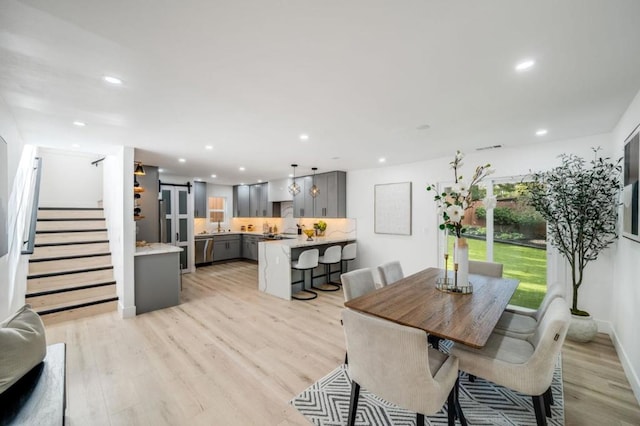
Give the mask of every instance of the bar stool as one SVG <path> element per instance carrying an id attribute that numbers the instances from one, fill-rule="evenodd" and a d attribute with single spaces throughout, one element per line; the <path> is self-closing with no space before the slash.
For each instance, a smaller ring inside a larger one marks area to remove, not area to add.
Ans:
<path id="1" fill-rule="evenodd" d="M 318 263 L 324 265 L 325 269 L 325 284 L 333 287 L 326 289 L 312 286 L 314 289 L 322 291 L 336 291 L 340 289 L 340 287 L 337 283 L 331 282 L 330 278 L 331 274 L 331 265 L 337 264 L 341 264 L 342 247 L 339 245 L 335 245 L 327 248 L 322 256 L 319 257 Z"/>
<path id="2" fill-rule="evenodd" d="M 356 259 L 356 251 L 357 243 L 351 243 L 346 245 L 342 249 L 340 272 L 343 273 L 348 272 L 348 262 Z M 345 269 L 346 266 L 346 271 Z"/>
<path id="3" fill-rule="evenodd" d="M 311 300 L 317 298 L 317 293 L 311 290 L 307 290 L 305 287 L 306 277 L 306 271 L 311 271 L 318 266 L 319 253 L 319 249 L 310 249 L 302 252 L 297 261 L 292 262 L 291 268 L 302 271 L 302 280 L 300 281 L 292 282 L 292 285 L 302 282 L 302 288 L 301 292 L 309 293 L 313 296 L 307 298 L 297 297 L 293 295 L 291 297 L 297 300 Z M 313 286 L 313 272 L 310 272 L 311 280 L 311 286 Z"/>

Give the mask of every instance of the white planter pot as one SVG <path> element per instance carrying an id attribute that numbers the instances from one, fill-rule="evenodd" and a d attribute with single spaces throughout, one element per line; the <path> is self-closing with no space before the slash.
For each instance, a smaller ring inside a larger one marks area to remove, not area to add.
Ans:
<path id="1" fill-rule="evenodd" d="M 573 341 L 586 343 L 592 341 L 595 337 L 597 333 L 597 325 L 594 319 L 590 316 L 582 316 L 572 315 L 572 317 L 567 334 L 567 338 Z"/>

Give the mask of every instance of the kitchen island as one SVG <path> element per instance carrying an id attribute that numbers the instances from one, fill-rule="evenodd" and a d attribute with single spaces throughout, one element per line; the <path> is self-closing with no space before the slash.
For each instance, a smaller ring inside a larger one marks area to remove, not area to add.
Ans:
<path id="1" fill-rule="evenodd" d="M 271 241 L 260 242 L 258 249 L 259 290 L 274 296 L 287 300 L 291 300 L 291 295 L 301 289 L 302 283 L 292 285 L 292 282 L 302 281 L 302 273 L 291 269 L 291 265 L 305 249 L 319 248 L 321 257 L 326 248 L 333 245 L 343 245 L 355 241 L 354 235 L 337 233 L 337 235 L 324 237 L 315 237 L 313 241 L 307 241 L 307 236 L 300 236 L 294 238 Z M 313 270 L 313 280 L 315 286 L 325 282 L 324 265 L 319 265 L 319 267 Z M 338 269 L 338 264 L 331 270 L 336 273 L 332 274 L 335 281 Z"/>
<path id="2" fill-rule="evenodd" d="M 172 306 L 179 305 L 181 279 L 180 272 L 180 253 L 183 248 L 167 244 L 151 243 L 136 248 L 134 264 L 134 277 L 136 314 L 139 314 Z"/>

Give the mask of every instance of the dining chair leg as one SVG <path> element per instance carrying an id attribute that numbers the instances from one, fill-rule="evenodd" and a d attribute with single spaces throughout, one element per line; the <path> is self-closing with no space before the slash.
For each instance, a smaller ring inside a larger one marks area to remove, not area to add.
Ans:
<path id="1" fill-rule="evenodd" d="M 543 399 L 544 403 L 545 413 L 547 417 L 551 418 L 551 401 L 552 397 L 550 397 L 550 388 L 551 390 L 550 386 L 543 394 Z"/>
<path id="2" fill-rule="evenodd" d="M 476 376 L 471 374 L 470 373 L 468 377 L 470 382 L 475 382 Z"/>
<path id="3" fill-rule="evenodd" d="M 536 417 L 536 421 L 538 426 L 546 426 L 547 424 L 545 409 L 544 399 L 543 395 L 537 395 L 532 397 L 533 404 Z"/>
<path id="4" fill-rule="evenodd" d="M 344 364 L 347 365 L 348 365 L 348 354 L 349 353 L 345 352 Z"/>
<path id="5" fill-rule="evenodd" d="M 424 426 L 424 422 L 425 418 L 424 419 L 424 414 L 418 413 L 416 413 L 416 425 L 419 426 Z"/>
<path id="6" fill-rule="evenodd" d="M 454 426 L 455 424 L 456 413 L 455 392 L 456 392 L 455 388 L 452 388 L 449 394 L 447 402 L 448 420 L 448 426 Z"/>
<path id="7" fill-rule="evenodd" d="M 466 419 L 462 410 L 461 405 L 459 401 L 459 377 L 458 377 L 454 386 L 455 394 L 454 392 L 455 406 L 455 410 L 457 414 L 459 420 L 462 426 L 467 426 L 467 424 Z"/>
<path id="8" fill-rule="evenodd" d="M 353 381 L 352 382 L 350 401 L 348 419 L 348 426 L 355 426 L 355 417 L 356 417 L 358 401 L 360 389 L 360 385 L 357 382 Z"/>
<path id="9" fill-rule="evenodd" d="M 545 399 L 548 400 L 548 404 L 550 405 L 554 405 L 554 401 L 552 392 L 551 385 L 544 394 Z"/>

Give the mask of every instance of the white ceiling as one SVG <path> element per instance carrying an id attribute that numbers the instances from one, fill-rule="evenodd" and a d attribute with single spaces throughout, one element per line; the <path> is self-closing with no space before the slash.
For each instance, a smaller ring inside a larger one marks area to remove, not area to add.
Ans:
<path id="1" fill-rule="evenodd" d="M 308 174 L 313 165 L 323 171 L 379 167 L 378 157 L 387 157 L 387 164 L 397 164 L 450 155 L 457 148 L 467 151 L 489 145 L 513 146 L 610 132 L 640 87 L 640 0 L 468 0 L 464 1 L 418 0 L 258 0 L 248 1 L 36 0 L 0 1 L 0 94 L 12 111 L 26 144 L 99 152 L 106 145 L 136 146 L 136 159 L 164 168 L 168 173 L 228 184 L 286 177 L 293 162 L 300 163 L 297 175 Z M 514 72 L 515 63 L 528 57 L 536 60 L 535 68 L 523 73 Z M 115 88 L 101 80 L 104 75 L 120 76 L 125 84 Z M 539 127 L 550 130 L 545 137 L 534 136 Z M 88 123 L 84 128 L 72 125 L 74 119 Z M 298 139 L 302 132 L 311 135 L 307 142 Z"/>

